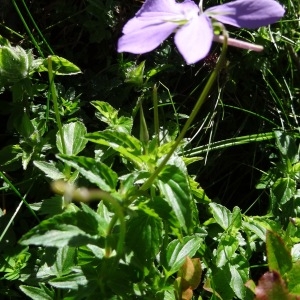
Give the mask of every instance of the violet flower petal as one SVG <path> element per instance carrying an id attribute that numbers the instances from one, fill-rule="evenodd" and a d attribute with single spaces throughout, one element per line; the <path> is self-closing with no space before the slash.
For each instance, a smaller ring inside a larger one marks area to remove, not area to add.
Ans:
<path id="1" fill-rule="evenodd" d="M 213 18 L 223 23 L 239 27 L 254 29 L 262 26 L 266 26 L 275 22 L 279 20 L 284 14 L 284 9 L 279 3 L 274 0 L 239 0 L 209 8 L 204 12 Z"/>
<path id="2" fill-rule="evenodd" d="M 151 51 L 157 47 L 171 34 L 172 34 L 177 27 L 177 25 L 173 23 L 165 22 L 157 23 L 157 20 L 153 20 L 145 21 L 138 18 L 133 18 L 126 24 L 123 31 L 125 34 L 119 39 L 118 44 L 118 52 L 127 52 L 135 54 L 142 54 Z M 130 30 L 133 28 L 135 30 Z M 130 29 L 129 31 L 126 30 Z"/>
<path id="3" fill-rule="evenodd" d="M 187 63 L 188 64 L 196 63 L 198 61 L 204 58 L 208 53 L 211 47 L 213 39 L 213 31 L 210 19 L 204 14 L 192 19 L 192 21 L 183 26 L 176 32 L 175 37 L 175 43 L 179 51 Z"/>
<path id="4" fill-rule="evenodd" d="M 198 16 L 199 9 L 195 2 L 190 0 L 186 0 L 181 3 L 176 3 L 175 0 L 146 0 L 145 2 L 134 18 L 127 22 L 123 29 L 123 35 L 118 42 L 118 52 L 128 52 L 136 54 L 140 54 L 148 52 L 156 48 L 183 23 L 188 22 L 192 16 Z"/>

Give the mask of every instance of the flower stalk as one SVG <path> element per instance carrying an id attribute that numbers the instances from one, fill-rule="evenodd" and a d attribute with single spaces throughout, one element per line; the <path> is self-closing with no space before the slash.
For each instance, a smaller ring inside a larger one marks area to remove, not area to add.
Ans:
<path id="1" fill-rule="evenodd" d="M 164 158 L 157 168 L 148 179 L 140 188 L 141 191 L 145 191 L 152 185 L 154 181 L 167 163 L 183 139 L 186 133 L 190 127 L 195 118 L 205 101 L 218 75 L 222 69 L 225 63 L 226 59 L 227 46 L 228 34 L 224 27 L 223 35 L 224 39 L 223 40 L 223 44 L 221 53 L 215 68 L 211 74 L 202 92 L 191 113 L 183 128 L 179 134 L 172 147 L 168 154 Z"/>

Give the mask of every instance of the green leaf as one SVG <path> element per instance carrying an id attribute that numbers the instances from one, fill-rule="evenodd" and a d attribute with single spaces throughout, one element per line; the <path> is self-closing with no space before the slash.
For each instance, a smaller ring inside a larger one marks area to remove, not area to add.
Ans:
<path id="1" fill-rule="evenodd" d="M 231 272 L 230 286 L 235 293 L 238 298 L 241 299 L 245 299 L 246 290 L 245 285 L 245 281 L 246 283 L 245 277 L 248 278 L 248 274 L 243 270 L 239 269 L 236 265 L 230 265 L 230 274 Z"/>
<path id="2" fill-rule="evenodd" d="M 129 83 L 131 83 L 137 86 L 137 87 L 141 87 L 143 84 L 143 80 L 145 65 L 145 61 L 143 61 L 137 66 L 132 67 L 128 72 L 127 72 L 125 81 Z"/>
<path id="3" fill-rule="evenodd" d="M 299 161 L 298 145 L 295 143 L 295 139 L 289 134 L 287 132 L 281 131 L 274 131 L 275 136 L 276 140 L 276 144 L 282 155 L 290 161 L 292 162 L 290 163 L 295 163 Z"/>
<path id="4" fill-rule="evenodd" d="M 102 219 L 99 215 L 86 205 L 82 204 L 83 210 L 74 211 L 70 212 L 66 212 L 43 221 L 38 225 L 33 228 L 22 237 L 21 244 L 28 245 L 32 244 L 35 245 L 42 245 L 46 247 L 55 247 L 59 248 L 67 245 L 76 247 L 88 244 L 93 244 L 98 245 L 99 241 L 99 236 L 106 235 L 105 228 L 102 228 Z"/>
<path id="5" fill-rule="evenodd" d="M 38 214 L 42 215 L 46 215 L 51 216 L 59 214 L 63 212 L 64 205 L 64 201 L 62 196 L 53 196 L 53 197 L 46 199 L 39 203 L 34 203 L 30 205 L 33 210 L 38 210 Z"/>
<path id="6" fill-rule="evenodd" d="M 191 192 L 196 199 L 197 202 L 205 204 L 207 204 L 212 201 L 211 200 L 206 194 L 203 188 L 200 187 L 198 182 L 197 182 L 193 179 L 190 176 L 189 178 L 189 183 L 191 190 Z"/>
<path id="7" fill-rule="evenodd" d="M 63 247 L 58 249 L 57 253 L 56 254 L 56 260 L 54 266 L 55 272 L 57 277 L 60 277 L 66 274 L 70 273 L 71 270 L 75 263 L 75 259 L 76 249 L 73 247 L 65 246 Z"/>
<path id="8" fill-rule="evenodd" d="M 139 140 L 132 136 L 126 133 L 122 132 L 118 132 L 110 130 L 104 130 L 106 131 L 87 134 L 86 139 L 92 142 L 110 147 L 119 153 L 125 158 L 129 160 L 140 168 L 144 164 L 140 157 L 142 154 L 142 146 Z"/>
<path id="9" fill-rule="evenodd" d="M 215 203 L 211 202 L 213 203 L 209 203 L 209 205 L 212 211 L 213 216 L 216 222 L 225 230 L 227 230 L 231 223 L 232 219 L 232 213 L 225 207 L 219 204 Z"/>
<path id="10" fill-rule="evenodd" d="M 91 103 L 98 111 L 95 116 L 103 122 L 109 125 L 109 129 L 114 130 L 119 132 L 123 132 L 129 134 L 131 131 L 133 124 L 133 119 L 125 116 L 118 117 L 118 111 L 109 104 L 107 102 L 101 101 L 92 101 Z"/>
<path id="11" fill-rule="evenodd" d="M 40 284 L 40 285 L 39 289 L 38 287 L 24 285 L 20 285 L 19 287 L 24 294 L 34 300 L 51 300 L 55 299 L 55 291 L 51 288 L 52 289 L 47 288 L 44 284 Z"/>
<path id="12" fill-rule="evenodd" d="M 238 249 L 239 245 L 239 241 L 237 240 L 235 236 L 232 236 L 228 234 L 224 234 L 221 238 L 217 249 L 216 258 L 216 265 L 217 267 L 221 267 L 228 263 L 232 258 L 234 253 Z"/>
<path id="13" fill-rule="evenodd" d="M 269 219 L 268 217 L 248 217 L 244 216 L 244 220 L 246 220 L 242 222 L 243 227 L 248 229 L 252 232 L 256 234 L 261 240 L 265 241 L 266 237 L 266 232 L 267 230 L 276 232 L 280 232 L 281 228 L 281 226 L 279 223 Z"/>
<path id="14" fill-rule="evenodd" d="M 278 235 L 271 231 L 267 231 L 266 240 L 267 255 L 268 261 L 269 270 L 271 271 L 275 271 L 282 275 L 282 276 L 292 268 L 292 260 L 290 251 L 288 250 L 283 241 Z"/>
<path id="15" fill-rule="evenodd" d="M 52 286 L 53 286 L 57 288 L 66 289 L 76 290 L 80 287 L 78 286 L 86 286 L 88 283 L 87 279 L 82 272 L 81 269 L 78 269 L 79 272 L 74 274 L 71 274 L 50 280 L 47 282 Z"/>
<path id="16" fill-rule="evenodd" d="M 118 111 L 114 108 L 108 103 L 103 101 L 91 101 L 91 103 L 98 111 L 98 113 L 96 113 L 96 117 L 102 121 L 103 122 L 109 125 L 112 124 L 114 124 L 118 117 Z"/>
<path id="17" fill-rule="evenodd" d="M 52 62 L 52 66 L 53 72 L 57 75 L 76 75 L 81 73 L 81 71 L 77 66 L 66 59 L 55 55 L 54 55 L 50 57 Z M 45 58 L 43 62 L 38 68 L 37 72 L 48 72 L 48 62 L 49 58 Z"/>
<path id="18" fill-rule="evenodd" d="M 12 171 L 16 170 L 20 168 L 22 156 L 23 151 L 20 145 L 9 145 L 5 147 L 3 147 L 0 151 L 0 162 L 1 170 L 4 171 Z"/>
<path id="19" fill-rule="evenodd" d="M 61 139 L 60 133 L 58 132 L 56 136 L 56 144 L 58 149 L 61 154 L 74 155 L 76 155 L 84 149 L 87 142 L 84 138 L 87 132 L 86 128 L 84 124 L 80 122 L 74 122 L 66 124 L 62 127 L 63 134 L 63 137 L 66 148 L 66 154 L 64 151 Z"/>
<path id="20" fill-rule="evenodd" d="M 163 229 L 161 220 L 150 216 L 141 211 L 139 211 L 138 217 L 134 217 L 128 220 L 127 224 L 126 243 L 127 250 L 130 252 L 133 251 L 135 260 L 139 263 L 142 269 L 145 265 L 151 265 L 155 257 L 158 253 L 162 240 L 162 231 Z"/>
<path id="21" fill-rule="evenodd" d="M 191 258 L 195 255 L 196 251 L 200 248 L 202 239 L 197 236 L 186 236 L 181 241 L 177 239 L 169 243 L 166 249 L 162 249 L 161 256 L 161 263 L 167 271 L 167 276 L 169 277 L 174 273 L 178 271 L 183 264 L 187 256 Z"/>
<path id="22" fill-rule="evenodd" d="M 291 293 L 299 294 L 300 296 L 300 262 L 299 260 L 294 263 L 292 268 L 287 274 L 287 278 L 288 288 Z"/>
<path id="23" fill-rule="evenodd" d="M 288 177 L 286 178 L 280 178 L 276 181 L 272 187 L 271 192 L 272 192 L 271 196 L 275 202 L 276 203 L 284 204 L 291 200 L 292 198 L 296 193 L 296 181 L 293 179 Z"/>
<path id="24" fill-rule="evenodd" d="M 179 222 L 181 227 L 185 230 L 189 230 L 192 228 L 193 220 L 193 201 L 186 174 L 181 171 L 180 168 L 174 165 L 166 165 L 159 175 L 158 180 L 158 185 L 161 193 L 172 208 Z"/>
<path id="25" fill-rule="evenodd" d="M 81 156 L 75 156 L 59 155 L 58 158 L 68 165 L 74 168 L 80 172 L 86 179 L 95 184 L 101 189 L 108 192 L 115 190 L 118 180 L 118 176 L 113 170 L 103 163 L 92 158 L 85 157 Z"/>
<path id="26" fill-rule="evenodd" d="M 49 163 L 42 161 L 34 161 L 33 164 L 39 169 L 45 173 L 45 175 L 53 180 L 55 180 L 64 179 L 65 177 L 63 173 L 59 171 L 59 169 L 53 164 L 55 163 Z"/>

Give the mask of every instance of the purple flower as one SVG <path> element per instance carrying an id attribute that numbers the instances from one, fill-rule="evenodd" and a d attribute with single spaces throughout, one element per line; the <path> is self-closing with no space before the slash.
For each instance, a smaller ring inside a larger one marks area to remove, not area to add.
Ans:
<path id="1" fill-rule="evenodd" d="M 242 27 L 252 29 L 268 25 L 277 21 L 284 15 L 284 10 L 282 6 L 274 0 L 239 0 L 209 8 L 204 12 L 192 0 L 185 0 L 179 4 L 174 0 L 146 0 L 136 16 L 127 22 L 123 29 L 123 36 L 119 39 L 118 46 L 118 52 L 128 52 L 136 54 L 141 54 L 151 51 L 157 47 L 175 31 L 174 41 L 177 47 L 187 63 L 190 64 L 197 62 L 207 55 L 211 47 L 213 40 L 219 41 L 223 40 L 214 35 L 213 24 L 211 19 L 238 27 Z"/>

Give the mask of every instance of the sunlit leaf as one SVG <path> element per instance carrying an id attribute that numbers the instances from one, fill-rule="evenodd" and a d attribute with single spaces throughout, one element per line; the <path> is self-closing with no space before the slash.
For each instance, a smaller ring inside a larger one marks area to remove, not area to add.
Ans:
<path id="1" fill-rule="evenodd" d="M 46 176 L 53 180 L 57 180 L 65 178 L 65 175 L 53 164 L 55 163 L 50 163 L 43 161 L 33 161 L 34 165 L 39 169 L 44 172 Z"/>
<path id="2" fill-rule="evenodd" d="M 57 75 L 76 75 L 81 73 L 81 71 L 77 66 L 66 59 L 55 55 L 53 55 L 49 58 L 44 59 L 43 63 L 39 66 L 37 71 L 40 72 L 48 72 L 48 69 L 49 59 L 51 59 L 53 72 Z"/>
<path id="3" fill-rule="evenodd" d="M 25 285 L 20 285 L 19 287 L 23 293 L 29 297 L 34 300 L 53 300 L 55 297 L 55 292 L 52 287 L 50 289 L 43 284 L 40 284 L 40 287 L 31 286 Z"/>
<path id="4" fill-rule="evenodd" d="M 61 154 L 74 155 L 76 155 L 84 149 L 87 142 L 88 141 L 84 138 L 87 132 L 86 128 L 84 124 L 80 122 L 74 122 L 66 124 L 62 127 L 63 134 L 63 138 L 65 147 L 65 150 L 61 139 L 61 137 L 60 132 L 57 133 L 56 138 L 56 144 L 58 149 Z"/>
<path id="5" fill-rule="evenodd" d="M 52 286 L 56 287 L 57 288 L 66 289 L 77 290 L 79 286 L 83 286 L 87 285 L 88 282 L 86 277 L 83 273 L 82 270 L 81 272 L 70 274 L 60 277 L 49 280 L 48 283 Z"/>
<path id="6" fill-rule="evenodd" d="M 272 193 L 271 195 L 273 199 L 276 203 L 284 204 L 291 200 L 292 198 L 296 193 L 296 181 L 293 179 L 289 177 L 285 178 L 279 178 L 273 185 L 271 189 Z"/>
<path id="7" fill-rule="evenodd" d="M 189 186 L 186 175 L 176 166 L 172 165 L 166 165 L 165 167 L 159 175 L 158 185 L 161 192 L 164 196 L 166 200 L 172 208 L 179 222 L 183 229 L 187 230 L 191 228 L 193 221 L 193 206 L 192 199 Z"/>
<path id="8" fill-rule="evenodd" d="M 167 271 L 169 276 L 178 271 L 183 264 L 187 256 L 192 257 L 195 255 L 196 251 L 200 248 L 201 244 L 201 238 L 194 236 L 185 236 L 182 241 L 174 240 L 168 244 L 167 248 L 161 252 L 161 262 L 164 267 Z"/>
<path id="9" fill-rule="evenodd" d="M 96 185 L 101 189 L 108 192 L 115 189 L 118 180 L 118 176 L 113 170 L 103 163 L 92 158 L 81 156 L 74 156 L 60 155 L 57 157 L 68 165 L 79 171 L 85 178 Z"/>
<path id="10" fill-rule="evenodd" d="M 158 253 L 162 240 L 162 223 L 160 219 L 152 217 L 140 211 L 138 216 L 131 218 L 127 223 L 126 247 L 128 247 L 128 251 L 133 251 L 135 260 L 143 266 L 148 264 L 152 264 L 153 260 Z"/>
<path id="11" fill-rule="evenodd" d="M 229 225 L 231 224 L 232 218 L 232 213 L 225 207 L 219 204 L 212 202 L 213 203 L 209 203 L 209 205 L 212 211 L 214 218 L 219 225 L 224 229 L 228 229 Z"/>
<path id="12" fill-rule="evenodd" d="M 289 291 L 292 293 L 300 295 L 300 262 L 298 259 L 293 265 L 292 269 L 288 272 L 287 276 L 287 280 Z"/>
<path id="13" fill-rule="evenodd" d="M 129 160 L 136 165 L 140 166 L 143 165 L 143 161 L 140 159 L 140 155 L 142 155 L 142 145 L 139 140 L 132 136 L 126 133 L 122 132 L 118 132 L 110 130 L 104 130 L 106 131 L 87 134 L 86 139 L 92 142 L 113 148 L 116 151 L 121 154 L 121 156 Z"/>
<path id="14" fill-rule="evenodd" d="M 278 235 L 273 232 L 269 231 L 267 231 L 266 240 L 267 256 L 268 260 L 268 264 L 270 271 L 275 271 L 282 275 L 282 276 L 292 268 L 292 260 L 290 251 L 288 250 L 283 241 Z"/>

